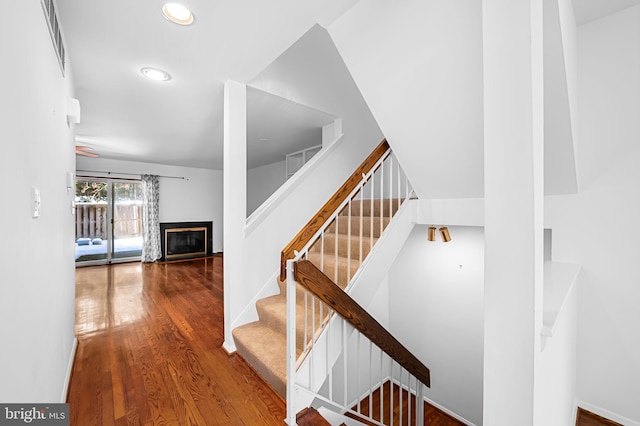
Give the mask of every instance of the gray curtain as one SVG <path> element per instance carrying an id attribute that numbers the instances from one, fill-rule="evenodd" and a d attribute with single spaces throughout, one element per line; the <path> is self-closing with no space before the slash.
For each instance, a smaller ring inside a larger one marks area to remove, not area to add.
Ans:
<path id="1" fill-rule="evenodd" d="M 142 213 L 142 229 L 143 233 L 142 262 L 153 262 L 162 257 L 160 237 L 159 214 L 159 176 L 155 175 L 141 175 L 142 181 L 143 204 Z"/>

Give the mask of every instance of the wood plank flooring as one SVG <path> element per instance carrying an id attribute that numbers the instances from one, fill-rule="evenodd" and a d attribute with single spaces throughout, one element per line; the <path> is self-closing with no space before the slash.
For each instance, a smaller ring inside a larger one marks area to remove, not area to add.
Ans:
<path id="1" fill-rule="evenodd" d="M 205 259 L 167 264 L 144 264 L 136 263 L 80 268 L 76 272 L 76 331 L 79 342 L 68 397 L 72 425 L 282 425 L 286 414 L 284 401 L 263 382 L 240 357 L 228 355 L 221 347 L 223 335 L 222 256 Z"/>
<path id="2" fill-rule="evenodd" d="M 600 416 L 596 414 L 582 408 L 578 408 L 577 418 L 576 423 L 577 426 L 623 426 L 618 423 Z"/>
<path id="3" fill-rule="evenodd" d="M 371 394 L 371 398 L 366 398 L 351 409 L 364 415 L 373 417 L 376 421 L 380 421 L 384 424 L 388 424 L 419 425 L 416 421 L 416 396 L 412 394 L 409 400 L 407 390 L 403 389 L 401 396 L 400 387 L 396 384 L 393 385 L 393 399 L 390 398 L 390 387 L 391 383 L 388 381 L 382 385 L 382 394 L 378 388 Z M 464 424 L 437 408 L 424 401 L 424 421 L 422 424 L 426 426 L 464 426 Z M 349 414 L 348 416 L 358 420 L 357 416 Z M 372 410 L 370 415 L 370 406 Z"/>
<path id="4" fill-rule="evenodd" d="M 76 271 L 76 331 L 79 342 L 68 395 L 72 425 L 84 426 L 99 425 L 284 425 L 285 403 L 239 356 L 230 356 L 222 349 L 223 327 L 222 256 L 167 264 L 143 264 L 137 263 L 81 268 Z M 427 420 L 424 425 L 460 425 L 457 421 L 445 414 L 426 407 Z M 609 426 L 617 424 L 582 410 L 577 419 L 577 426 Z M 365 413 L 368 409 L 366 401 L 361 408 Z"/>

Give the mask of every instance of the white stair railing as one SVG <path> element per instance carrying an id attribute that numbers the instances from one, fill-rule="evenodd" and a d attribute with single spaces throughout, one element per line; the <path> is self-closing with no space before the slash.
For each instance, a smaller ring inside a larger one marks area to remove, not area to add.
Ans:
<path id="1" fill-rule="evenodd" d="M 413 196 L 414 192 L 406 176 L 389 148 L 374 165 L 368 173 L 362 175 L 362 180 L 336 209 L 302 249 L 295 252 L 294 261 L 308 259 L 348 293 L 350 284 L 376 242 L 382 235 L 385 228 L 404 202 Z M 301 349 L 306 353 L 311 342 L 328 322 L 328 309 L 304 293 L 304 326 L 297 332 L 302 334 L 304 345 Z M 353 235 L 354 225 L 358 231 Z"/>
<path id="2" fill-rule="evenodd" d="M 288 322 L 287 349 L 287 424 L 295 424 L 296 413 L 309 406 L 321 407 L 378 425 L 398 425 L 423 424 L 415 419 L 424 419 L 424 384 L 350 323 L 294 280 L 294 260 L 288 260 L 287 287 L 288 312 L 294 315 L 301 305 L 295 301 L 301 296 L 309 300 L 308 305 L 323 305 L 328 318 L 323 327 L 315 333 L 315 339 L 311 339 L 305 351 L 299 357 L 296 345 L 296 322 Z"/>
<path id="3" fill-rule="evenodd" d="M 405 409 L 414 413 L 398 424 L 405 424 L 413 416 L 422 417 L 423 404 L 416 404 L 414 400 L 422 400 L 422 383 L 410 374 L 383 351 L 312 294 L 295 282 L 293 273 L 294 263 L 305 258 L 347 292 L 363 263 L 393 216 L 414 192 L 398 161 L 389 148 L 367 173 L 362 173 L 362 179 L 300 251 L 295 251 L 294 259 L 287 260 L 287 422 L 294 425 L 296 413 L 314 401 L 379 425 L 393 409 L 384 405 L 381 397 L 377 409 L 368 414 L 362 414 L 362 396 L 367 396 L 371 405 L 375 395 L 384 396 L 384 386 L 395 388 L 400 399 L 404 395 L 403 402 L 415 409 Z M 362 348 L 360 342 L 369 341 L 368 350 Z M 390 399 L 391 407 L 401 401 Z"/>

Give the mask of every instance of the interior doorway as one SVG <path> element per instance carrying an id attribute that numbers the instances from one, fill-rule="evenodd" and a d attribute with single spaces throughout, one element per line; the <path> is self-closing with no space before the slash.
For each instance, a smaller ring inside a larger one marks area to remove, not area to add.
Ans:
<path id="1" fill-rule="evenodd" d="M 77 266 L 83 266 L 140 260 L 142 248 L 142 186 L 140 180 L 80 177 L 76 181 L 75 206 L 76 232 L 75 257 Z"/>

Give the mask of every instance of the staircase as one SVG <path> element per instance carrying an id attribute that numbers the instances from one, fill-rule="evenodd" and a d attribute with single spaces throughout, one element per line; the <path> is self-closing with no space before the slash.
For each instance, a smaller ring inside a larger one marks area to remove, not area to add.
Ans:
<path id="1" fill-rule="evenodd" d="M 343 209 L 321 238 L 309 249 L 308 260 L 313 263 L 344 290 L 402 203 L 400 199 L 362 199 L 353 201 Z M 284 398 L 286 397 L 286 281 L 277 280 L 280 290 L 279 294 L 258 300 L 256 304 L 259 320 L 239 327 L 233 330 L 237 351 L 270 386 Z M 303 290 L 299 288 L 296 302 L 298 306 L 296 322 L 298 357 L 303 353 L 305 342 L 305 321 L 309 324 L 313 322 L 316 330 L 320 329 L 327 318 L 328 311 L 319 304 L 305 314 Z"/>

